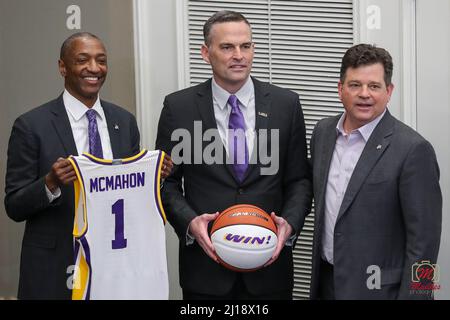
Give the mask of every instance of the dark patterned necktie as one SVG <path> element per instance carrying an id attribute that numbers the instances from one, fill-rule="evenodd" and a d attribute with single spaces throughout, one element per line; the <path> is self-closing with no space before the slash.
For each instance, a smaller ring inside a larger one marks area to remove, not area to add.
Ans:
<path id="1" fill-rule="evenodd" d="M 89 122 L 88 127 L 89 150 L 89 153 L 98 158 L 103 158 L 103 155 L 101 141 L 98 129 L 96 117 L 96 111 L 95 111 L 91 109 L 86 112 L 86 114 Z"/>
<path id="2" fill-rule="evenodd" d="M 239 106 L 239 101 L 235 95 L 230 95 L 228 102 L 232 107 L 230 115 L 228 128 L 229 132 L 228 142 L 229 148 L 230 158 L 233 159 L 233 168 L 236 176 L 241 183 L 244 179 L 245 173 L 248 167 L 248 149 L 246 141 L 245 132 L 246 127 L 244 117 L 241 110 Z"/>

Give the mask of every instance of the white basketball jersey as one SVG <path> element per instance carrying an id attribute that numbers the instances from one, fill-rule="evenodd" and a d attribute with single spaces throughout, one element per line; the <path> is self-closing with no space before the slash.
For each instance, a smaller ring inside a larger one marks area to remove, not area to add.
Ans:
<path id="1" fill-rule="evenodd" d="M 73 233 L 74 237 L 75 269 L 74 271 L 72 299 L 168 299 L 168 281 L 164 225 L 166 220 L 160 197 L 160 175 L 164 152 L 143 150 L 137 155 L 128 159 L 110 160 L 99 159 L 87 154 L 69 158 L 76 171 L 77 179 L 74 184 L 75 188 L 75 216 Z"/>

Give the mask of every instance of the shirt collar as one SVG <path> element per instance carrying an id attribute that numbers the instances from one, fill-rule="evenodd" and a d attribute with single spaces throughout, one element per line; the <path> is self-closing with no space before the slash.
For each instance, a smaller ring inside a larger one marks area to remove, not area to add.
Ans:
<path id="1" fill-rule="evenodd" d="M 234 94 L 238 99 L 242 107 L 246 108 L 249 104 L 250 100 L 254 95 L 254 85 L 250 76 L 248 78 L 244 85 Z M 212 90 L 213 98 L 222 110 L 227 106 L 228 99 L 231 94 L 217 84 L 213 77 L 212 82 Z"/>
<path id="2" fill-rule="evenodd" d="M 105 119 L 104 113 L 99 97 L 98 97 L 92 108 L 89 108 L 84 104 L 73 96 L 65 88 L 63 95 L 63 99 L 66 109 L 72 116 L 75 121 L 79 121 L 85 114 L 89 109 L 95 110 L 101 119 Z"/>
<path id="3" fill-rule="evenodd" d="M 366 142 L 367 142 L 375 128 L 380 121 L 383 117 L 386 112 L 387 108 L 386 108 L 383 113 L 370 122 L 359 128 L 352 131 L 351 133 L 358 132 L 359 132 Z M 336 129 L 338 134 L 342 134 L 343 136 L 347 135 L 343 127 L 343 124 L 347 113 L 345 111 L 341 116 L 337 124 Z"/>

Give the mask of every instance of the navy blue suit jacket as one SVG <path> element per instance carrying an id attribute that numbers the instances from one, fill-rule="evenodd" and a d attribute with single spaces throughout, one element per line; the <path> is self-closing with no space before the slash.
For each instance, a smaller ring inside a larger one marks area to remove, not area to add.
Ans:
<path id="1" fill-rule="evenodd" d="M 26 221 L 22 247 L 18 298 L 23 299 L 71 299 L 71 292 L 68 288 L 67 283 L 70 276 L 70 266 L 74 264 L 72 235 L 74 211 L 74 195 L 72 186 L 62 186 L 62 196 L 50 204 L 45 191 L 45 176 L 50 170 L 53 163 L 59 158 L 77 154 L 77 151 L 70 124 L 61 96 L 18 117 L 13 126 L 9 142 L 5 192 L 5 205 L 8 216 L 16 222 Z M 126 110 L 105 101 L 101 101 L 107 123 L 114 158 L 122 158 L 131 156 L 139 152 L 140 137 L 135 117 Z"/>

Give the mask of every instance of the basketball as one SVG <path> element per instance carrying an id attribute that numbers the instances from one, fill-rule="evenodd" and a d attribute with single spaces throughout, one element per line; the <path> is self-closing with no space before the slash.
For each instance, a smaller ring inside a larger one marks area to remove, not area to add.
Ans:
<path id="1" fill-rule="evenodd" d="M 270 260 L 277 244 L 277 228 L 270 215 L 263 210 L 255 206 L 246 204 L 240 204 L 230 207 L 225 210 L 217 217 L 212 226 L 211 233 L 211 240 L 215 248 L 220 263 L 227 268 L 236 271 L 244 272 L 257 270 Z"/>

